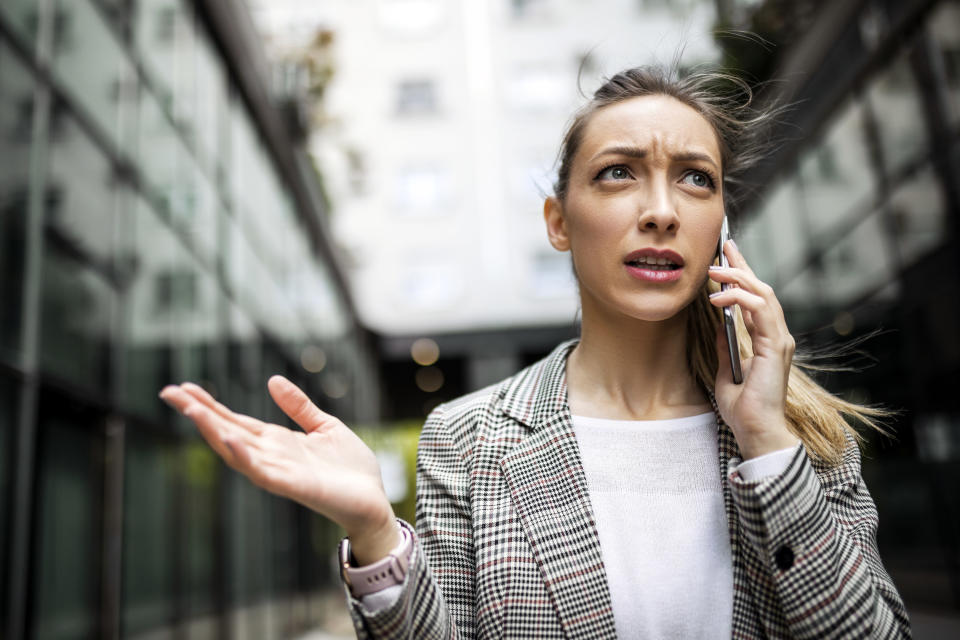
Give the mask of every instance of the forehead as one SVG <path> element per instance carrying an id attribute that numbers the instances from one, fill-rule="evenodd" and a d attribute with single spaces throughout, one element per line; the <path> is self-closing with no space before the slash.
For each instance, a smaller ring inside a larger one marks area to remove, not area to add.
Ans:
<path id="1" fill-rule="evenodd" d="M 693 108 L 672 97 L 664 95 L 649 95 L 631 98 L 600 108 L 590 117 L 585 128 L 578 154 L 582 158 L 589 158 L 611 145 L 622 146 L 626 145 L 639 147 L 654 153 L 662 152 L 671 153 L 698 151 L 708 154 L 720 167 L 721 157 L 717 134 L 711 124 Z"/>

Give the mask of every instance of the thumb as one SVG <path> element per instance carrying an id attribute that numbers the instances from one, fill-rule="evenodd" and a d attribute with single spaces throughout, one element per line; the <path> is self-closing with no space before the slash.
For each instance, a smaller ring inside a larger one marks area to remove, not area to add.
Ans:
<path id="1" fill-rule="evenodd" d="M 267 384 L 270 395 L 281 410 L 302 428 L 307 433 L 332 426 L 339 420 L 335 417 L 320 410 L 301 389 L 284 377 L 279 375 L 274 375 L 269 379 Z"/>

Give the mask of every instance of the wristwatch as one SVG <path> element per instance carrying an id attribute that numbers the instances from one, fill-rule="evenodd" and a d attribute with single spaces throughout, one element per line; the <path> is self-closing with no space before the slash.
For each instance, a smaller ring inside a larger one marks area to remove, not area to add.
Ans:
<path id="1" fill-rule="evenodd" d="M 400 529 L 403 540 L 387 556 L 376 562 L 362 567 L 351 567 L 352 556 L 349 539 L 345 538 L 340 542 L 339 553 L 341 578 L 347 585 L 354 597 L 359 597 L 382 590 L 390 586 L 402 584 L 407 574 L 412 547 L 412 538 L 409 531 L 401 525 Z"/>

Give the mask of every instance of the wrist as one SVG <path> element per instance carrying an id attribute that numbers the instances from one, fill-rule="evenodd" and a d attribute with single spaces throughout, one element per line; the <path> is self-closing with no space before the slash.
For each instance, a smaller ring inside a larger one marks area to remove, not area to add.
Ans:
<path id="1" fill-rule="evenodd" d="M 795 434 L 791 433 L 785 423 L 775 428 L 770 428 L 753 432 L 742 433 L 737 438 L 743 461 L 753 459 L 771 453 L 796 446 L 799 440 Z"/>
<path id="2" fill-rule="evenodd" d="M 358 566 L 362 566 L 374 563 L 386 557 L 403 540 L 400 528 L 391 508 L 388 514 L 378 519 L 376 523 L 353 532 L 348 532 L 352 554 Z"/>

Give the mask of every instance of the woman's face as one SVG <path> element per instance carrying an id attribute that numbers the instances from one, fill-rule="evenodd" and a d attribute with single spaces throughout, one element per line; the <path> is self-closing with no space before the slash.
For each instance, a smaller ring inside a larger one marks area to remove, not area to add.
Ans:
<path id="1" fill-rule="evenodd" d="M 614 313 L 652 322 L 671 318 L 688 305 L 706 280 L 707 269 L 714 259 L 723 216 L 722 169 L 717 137 L 711 125 L 692 108 L 669 96 L 655 95 L 630 98 L 595 111 L 586 125 L 580 146 L 572 160 L 566 200 L 547 199 L 545 214 L 551 244 L 560 251 L 570 250 L 578 277 L 584 312 Z"/>

